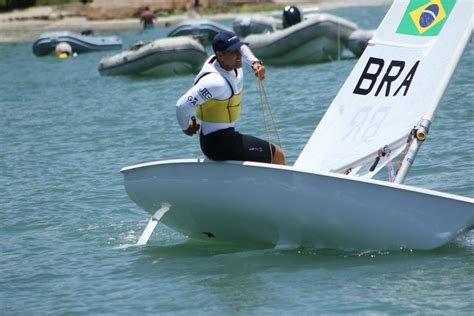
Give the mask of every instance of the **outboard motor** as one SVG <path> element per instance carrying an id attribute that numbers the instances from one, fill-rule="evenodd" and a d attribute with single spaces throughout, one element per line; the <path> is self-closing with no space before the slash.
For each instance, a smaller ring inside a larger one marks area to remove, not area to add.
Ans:
<path id="1" fill-rule="evenodd" d="M 290 26 L 294 25 L 302 21 L 302 16 L 300 10 L 295 6 L 286 6 L 283 11 L 283 27 L 286 28 Z"/>
<path id="2" fill-rule="evenodd" d="M 81 35 L 89 36 L 90 35 L 94 35 L 94 31 L 91 29 L 85 29 L 87 30 L 83 30 L 81 31 Z"/>

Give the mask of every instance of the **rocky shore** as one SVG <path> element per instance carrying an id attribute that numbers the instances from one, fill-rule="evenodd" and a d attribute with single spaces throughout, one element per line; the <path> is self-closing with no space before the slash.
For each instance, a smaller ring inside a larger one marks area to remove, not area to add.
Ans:
<path id="1" fill-rule="evenodd" d="M 47 6 L 37 7 L 0 14 L 0 43 L 10 43 L 30 41 L 44 32 L 57 31 L 80 31 L 86 29 L 92 29 L 96 31 L 103 31 L 140 29 L 141 25 L 138 18 L 130 18 L 112 19 L 98 15 L 99 10 L 90 4 L 77 3 L 60 6 Z M 326 10 L 343 6 L 356 6 L 379 5 L 391 4 L 392 0 L 344 0 L 296 1 L 290 0 L 284 1 L 278 0 L 274 3 L 285 4 L 293 4 L 302 7 L 317 7 L 322 10 Z M 159 26 L 176 24 L 188 18 L 189 17 L 185 14 L 166 17 L 158 17 L 155 23 Z M 234 14 L 226 14 L 206 15 L 205 18 L 214 20 L 225 19 L 231 19 L 241 15 L 248 15 L 248 13 Z M 128 14 L 133 11 L 129 7 Z M 95 12 L 95 15 L 91 15 L 91 10 Z M 136 11 L 136 5 L 132 8 Z"/>

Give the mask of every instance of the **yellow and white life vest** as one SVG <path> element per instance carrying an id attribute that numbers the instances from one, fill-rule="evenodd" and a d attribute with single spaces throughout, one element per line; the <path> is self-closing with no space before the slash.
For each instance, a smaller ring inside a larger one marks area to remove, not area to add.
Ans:
<path id="1" fill-rule="evenodd" d="M 202 78 L 207 75 L 213 73 L 217 73 L 223 77 L 228 84 L 232 92 L 232 94 L 230 98 L 223 100 L 211 99 L 196 107 L 196 114 L 197 118 L 203 121 L 214 123 L 231 123 L 236 121 L 240 116 L 241 109 L 240 105 L 243 92 L 235 93 L 234 89 L 231 84 L 213 65 L 214 61 L 212 58 L 205 68 L 205 71 L 198 76 L 194 83 L 195 84 Z"/>
<path id="2" fill-rule="evenodd" d="M 231 123 L 237 120 L 240 116 L 240 105 L 242 94 L 242 92 L 238 94 L 233 96 L 226 100 L 209 100 L 204 103 L 200 105 L 196 108 L 196 115 L 198 119 L 209 122 L 218 123 Z"/>

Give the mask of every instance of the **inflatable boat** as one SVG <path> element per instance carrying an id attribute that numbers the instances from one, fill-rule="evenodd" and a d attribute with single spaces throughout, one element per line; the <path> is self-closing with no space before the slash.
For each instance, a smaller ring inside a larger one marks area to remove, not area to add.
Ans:
<path id="1" fill-rule="evenodd" d="M 99 71 L 101 75 L 123 75 L 144 74 L 166 76 L 177 74 L 188 73 L 199 69 L 206 59 L 207 54 L 203 46 L 196 40 L 190 37 L 174 37 L 155 40 L 150 42 L 141 42 L 137 43 L 121 53 L 114 55 L 102 58 L 99 65 Z"/>
<path id="2" fill-rule="evenodd" d="M 373 36 L 375 32 L 375 30 L 359 30 L 361 29 L 354 31 L 349 37 L 345 43 L 346 46 L 356 57 L 360 57 L 367 46 L 369 41 Z"/>
<path id="3" fill-rule="evenodd" d="M 254 54 L 264 61 L 265 63 L 278 65 L 297 64 L 307 64 L 331 61 L 339 59 L 347 41 L 352 33 L 358 29 L 357 25 L 345 19 L 335 16 L 327 14 L 314 14 L 309 16 L 304 20 L 288 27 L 268 34 L 254 34 L 246 37 L 244 41 L 248 43 Z"/>
<path id="4" fill-rule="evenodd" d="M 262 15 L 253 15 L 251 16 L 246 16 L 235 19 L 233 23 L 233 28 L 236 34 L 243 37 L 253 34 L 270 33 L 283 29 L 282 20 L 270 16 Z"/>
<path id="5" fill-rule="evenodd" d="M 122 40 L 116 36 L 99 36 L 80 34 L 66 31 L 64 32 L 50 32 L 41 34 L 37 40 L 33 43 L 32 47 L 33 53 L 37 56 L 44 56 L 53 53 L 57 45 L 63 42 L 68 43 L 71 47 L 73 52 L 78 53 L 92 52 L 96 51 L 113 50 L 122 49 Z"/>
<path id="6" fill-rule="evenodd" d="M 201 19 L 195 20 L 187 20 L 180 23 L 173 29 L 172 29 L 168 35 L 168 37 L 187 36 L 191 36 L 196 39 L 198 39 L 201 43 L 206 44 L 211 42 L 215 35 L 221 31 L 231 31 L 230 29 L 220 24 L 213 21 Z"/>

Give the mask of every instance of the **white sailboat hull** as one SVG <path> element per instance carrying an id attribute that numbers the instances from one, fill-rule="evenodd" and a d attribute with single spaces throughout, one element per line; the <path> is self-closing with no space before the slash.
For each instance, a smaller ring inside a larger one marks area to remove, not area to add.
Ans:
<path id="1" fill-rule="evenodd" d="M 125 187 L 130 198 L 142 208 L 152 215 L 159 209 L 165 206 L 170 208 L 160 221 L 192 238 L 242 243 L 265 244 L 278 247 L 303 247 L 374 250 L 407 248 L 418 249 L 432 249 L 444 245 L 463 232 L 474 227 L 474 199 L 375 180 L 363 180 L 330 173 L 313 173 L 292 167 L 246 162 L 216 162 L 200 159 L 189 159 L 147 163 L 123 168 Z"/>

